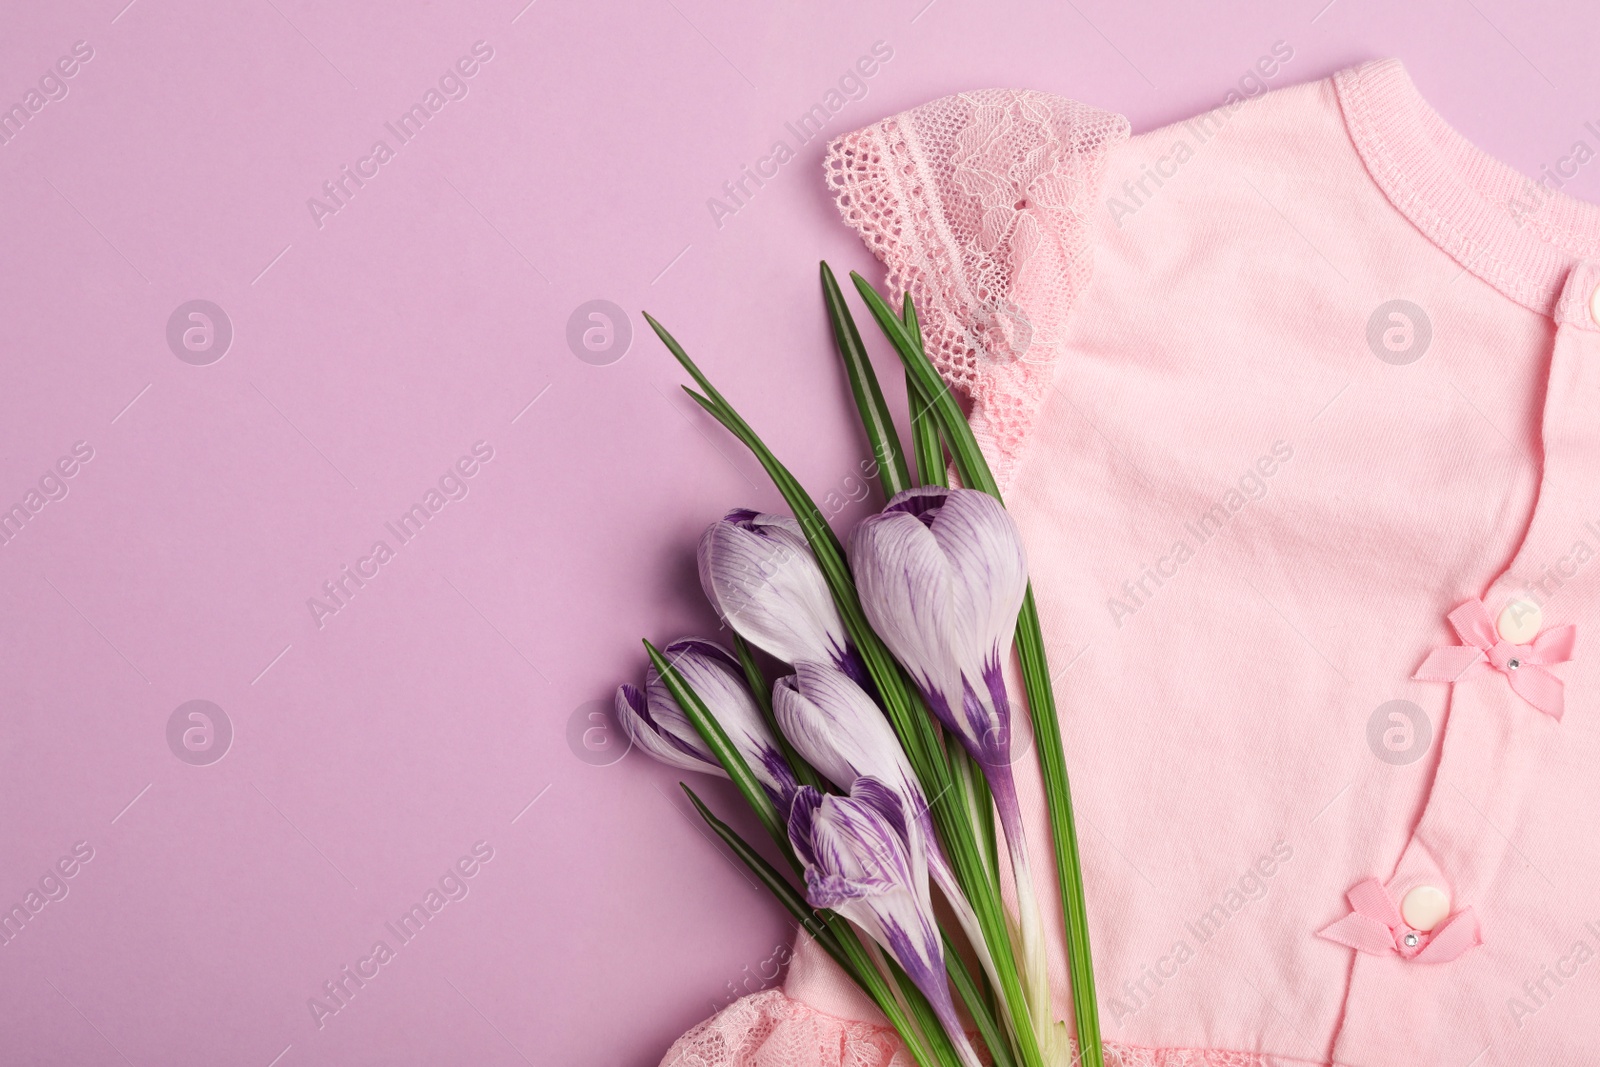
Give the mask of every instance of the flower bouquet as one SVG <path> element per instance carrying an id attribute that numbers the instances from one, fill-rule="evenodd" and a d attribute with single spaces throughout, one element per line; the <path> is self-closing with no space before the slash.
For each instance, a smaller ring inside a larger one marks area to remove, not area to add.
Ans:
<path id="1" fill-rule="evenodd" d="M 635 747 L 674 767 L 729 777 L 772 838 L 781 860 L 776 866 L 683 787 L 705 821 L 881 1010 L 920 1067 L 1101 1065 L 1102 1054 L 1076 838 L 1057 713 L 1021 541 L 960 407 L 926 356 L 910 295 L 899 314 L 858 274 L 851 278 L 905 368 L 912 449 L 903 447 L 850 311 L 829 267 L 821 265 L 822 285 L 836 340 L 888 504 L 840 540 L 813 500 L 656 319 L 644 317 L 698 386 L 687 393 L 754 453 L 792 510 L 792 517 L 735 509 L 709 527 L 697 549 L 701 586 L 733 634 L 731 650 L 701 637 L 651 645 L 645 686 L 618 688 L 616 714 Z M 1064 920 L 1076 1040 L 1052 1014 L 1043 922 L 1034 887 L 1033 862 L 1041 844 L 1025 837 L 1013 771 L 1014 710 L 1002 673 L 1014 643 L 1040 763 Z M 753 647 L 788 665 L 793 672 L 769 685 Z M 955 922 L 940 926 L 932 885 Z"/>

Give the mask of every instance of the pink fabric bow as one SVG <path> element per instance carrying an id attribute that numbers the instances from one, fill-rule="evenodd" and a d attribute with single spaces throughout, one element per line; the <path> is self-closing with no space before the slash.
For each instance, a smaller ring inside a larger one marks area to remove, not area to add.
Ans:
<path id="1" fill-rule="evenodd" d="M 1395 955 L 1420 964 L 1447 963 L 1481 943 L 1478 920 L 1470 907 L 1454 913 L 1431 931 L 1422 932 L 1406 924 L 1399 909 L 1383 884 L 1374 878 L 1359 883 L 1346 894 L 1353 912 L 1318 932 L 1318 936 L 1372 955 Z"/>
<path id="2" fill-rule="evenodd" d="M 1449 614 L 1448 618 L 1463 644 L 1433 649 L 1413 676 L 1415 680 L 1455 682 L 1469 667 L 1484 661 L 1506 676 L 1513 691 L 1535 708 L 1559 721 L 1564 711 L 1564 688 L 1561 680 L 1545 669 L 1545 665 L 1569 661 L 1573 650 L 1576 628 L 1570 624 L 1543 631 L 1529 645 L 1514 645 L 1500 638 L 1483 603 L 1475 599 L 1462 604 Z"/>

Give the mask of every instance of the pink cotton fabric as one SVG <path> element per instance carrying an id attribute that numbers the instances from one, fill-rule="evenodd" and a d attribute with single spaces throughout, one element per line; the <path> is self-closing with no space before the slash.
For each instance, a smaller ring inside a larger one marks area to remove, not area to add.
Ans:
<path id="1" fill-rule="evenodd" d="M 1398 61 L 1379 61 L 1131 138 L 1119 117 L 1043 93 L 991 89 L 936 101 L 839 139 L 827 169 L 843 214 L 917 300 L 940 369 L 972 398 L 974 423 L 1024 535 L 1060 704 L 1077 815 L 1108 1063 L 1132 1065 L 1562 1065 L 1600 1062 L 1600 847 L 1600 618 L 1600 210 L 1530 182 L 1461 139 L 1421 99 Z M 871 1007 L 815 946 L 799 945 L 784 988 L 739 1002 L 681 1039 L 664 1062 L 685 1067 L 825 1067 L 909 1062 Z M 1514 642 L 1483 624 L 1519 598 L 1540 608 L 1539 631 Z M 1409 925 L 1402 904 L 1422 885 L 1443 891 L 1449 912 L 1428 930 Z M 1035 843 L 1049 841 L 1033 760 L 1022 759 L 1020 787 Z M 1068 988 L 1059 937 L 1050 957 L 1058 997 Z M 1051 929 L 1060 930 L 1053 885 L 1039 886 Z"/>

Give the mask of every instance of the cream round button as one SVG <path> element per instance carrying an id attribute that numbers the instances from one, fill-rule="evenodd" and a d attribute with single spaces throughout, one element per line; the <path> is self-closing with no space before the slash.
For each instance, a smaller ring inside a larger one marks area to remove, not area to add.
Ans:
<path id="1" fill-rule="evenodd" d="M 1600 326 L 1600 286 L 1597 286 L 1591 296 L 1590 305 L 1590 309 L 1591 315 L 1596 324 Z"/>
<path id="2" fill-rule="evenodd" d="M 1430 931 L 1450 913 L 1450 901 L 1446 893 L 1434 886 L 1422 885 L 1411 889 L 1401 901 L 1401 914 L 1405 922 L 1414 929 L 1425 932 Z"/>
<path id="3" fill-rule="evenodd" d="M 1540 631 L 1542 624 L 1542 612 L 1538 605 L 1527 599 L 1516 599 L 1508 603 L 1501 612 L 1497 621 L 1497 630 L 1500 637 L 1511 644 L 1521 645 L 1530 642 Z"/>

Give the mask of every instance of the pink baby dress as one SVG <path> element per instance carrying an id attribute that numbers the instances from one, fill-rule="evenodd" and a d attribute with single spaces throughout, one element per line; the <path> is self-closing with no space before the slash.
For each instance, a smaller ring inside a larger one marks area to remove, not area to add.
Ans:
<path id="1" fill-rule="evenodd" d="M 827 177 L 844 216 L 918 304 L 933 359 L 971 401 L 973 423 L 1024 535 L 1060 706 L 1078 823 L 1107 1061 L 1120 1067 L 1581 1065 L 1600 1063 L 1600 306 L 1600 210 L 1522 177 L 1461 138 L 1421 99 L 1399 62 L 1382 60 L 1133 137 L 1121 117 L 1038 91 L 982 90 L 940 99 L 839 138 L 827 156 Z M 663 1062 L 674 1067 L 873 1067 L 910 1062 L 890 1030 L 821 951 L 801 941 L 784 986 L 735 1003 L 679 1040 Z M 1049 841 L 1033 759 L 1017 762 L 1034 841 Z M 1052 913 L 1054 988 L 1067 991 L 1059 914 Z"/>

